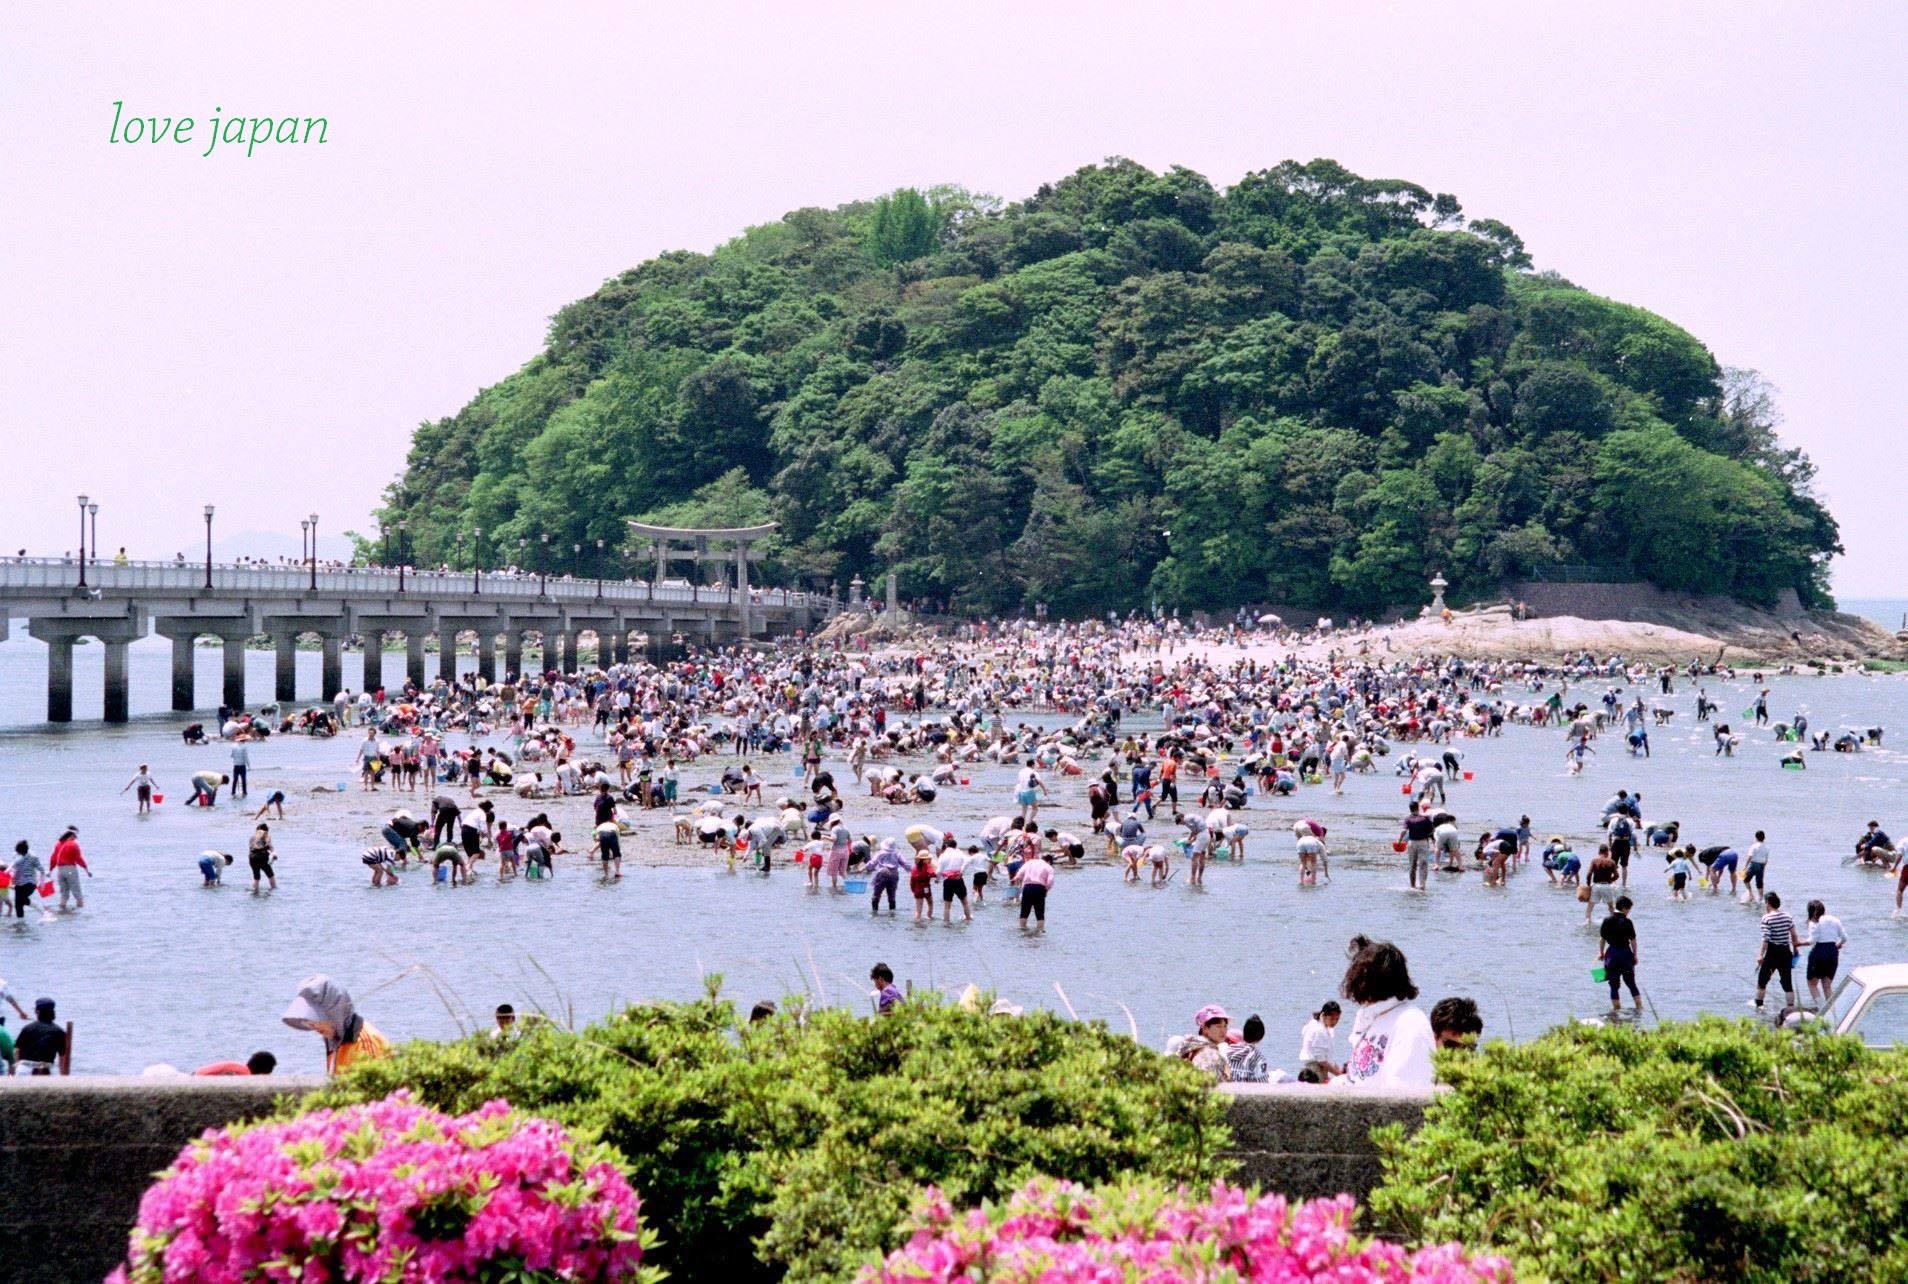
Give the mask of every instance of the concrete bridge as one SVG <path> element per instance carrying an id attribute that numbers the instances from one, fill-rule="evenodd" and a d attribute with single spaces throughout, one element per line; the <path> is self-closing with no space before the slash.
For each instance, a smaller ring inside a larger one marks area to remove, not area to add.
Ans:
<path id="1" fill-rule="evenodd" d="M 217 638 L 224 647 L 222 703 L 235 708 L 244 705 L 244 652 L 247 639 L 269 635 L 276 647 L 276 699 L 297 701 L 295 658 L 300 639 L 315 636 L 322 652 L 322 688 L 302 698 L 329 699 L 342 689 L 341 647 L 351 635 L 361 638 L 368 654 L 381 654 L 386 638 L 404 637 L 409 680 L 424 683 L 426 638 L 437 636 L 443 672 L 452 672 L 458 639 L 473 639 L 479 675 L 496 680 L 500 642 L 505 673 L 520 673 L 524 636 L 539 634 L 549 667 L 576 668 L 583 633 L 595 635 L 597 663 L 629 660 L 634 635 L 654 654 L 662 654 L 676 636 L 713 643 L 812 629 L 838 608 L 828 595 L 748 587 L 745 571 L 724 585 L 557 579 L 518 572 L 443 572 L 371 567 L 339 570 L 173 562 L 87 563 L 83 589 L 77 562 L 65 559 L 0 560 L 0 641 L 21 618 L 29 635 L 49 645 L 47 719 L 65 723 L 72 718 L 72 659 L 74 642 L 92 636 L 105 645 L 105 720 L 126 721 L 129 709 L 127 646 L 153 632 L 173 642 L 172 709 L 183 711 L 201 707 L 194 684 L 193 649 L 201 637 Z"/>

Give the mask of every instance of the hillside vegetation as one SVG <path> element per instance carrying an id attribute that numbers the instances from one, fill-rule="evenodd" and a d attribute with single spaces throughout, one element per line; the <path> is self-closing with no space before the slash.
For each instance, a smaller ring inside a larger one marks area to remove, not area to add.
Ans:
<path id="1" fill-rule="evenodd" d="M 904 594 L 992 612 L 1044 600 L 1057 615 L 1160 605 L 1209 608 L 1264 601 L 1365 610 L 1426 600 L 1428 573 L 1442 569 L 1460 596 L 1534 569 L 1586 562 L 1669 587 L 1767 602 L 1786 586 L 1819 603 L 1837 525 L 1810 493 L 1811 465 L 1778 442 L 1772 390 L 1751 372 L 1723 369 L 1699 340 L 1662 318 L 1537 272 L 1513 230 L 1407 182 L 1366 180 L 1325 159 L 1253 172 L 1225 191 L 1185 168 L 1161 173 L 1121 159 L 1082 169 L 1011 205 L 950 187 L 789 214 L 705 254 L 675 251 L 632 268 L 556 314 L 543 352 L 449 418 L 421 425 L 380 517 L 388 530 L 405 518 L 415 560 L 626 572 L 625 517 L 684 523 L 778 520 L 767 577 L 818 585 L 898 569 Z"/>

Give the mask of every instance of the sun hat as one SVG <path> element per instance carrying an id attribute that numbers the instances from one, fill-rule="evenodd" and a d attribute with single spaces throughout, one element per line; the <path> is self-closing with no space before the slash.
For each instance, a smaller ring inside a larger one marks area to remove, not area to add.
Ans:
<path id="1" fill-rule="evenodd" d="M 1210 1004 L 1201 1008 L 1196 1012 L 1194 1022 L 1195 1031 L 1202 1029 L 1209 1023 L 1216 1020 L 1230 1021 L 1229 1015 L 1220 1005 Z"/>

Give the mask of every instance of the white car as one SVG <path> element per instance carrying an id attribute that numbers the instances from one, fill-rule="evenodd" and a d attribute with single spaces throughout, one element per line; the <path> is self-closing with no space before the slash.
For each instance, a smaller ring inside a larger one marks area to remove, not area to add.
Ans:
<path id="1" fill-rule="evenodd" d="M 1828 1002 L 1819 1013 L 1793 1013 L 1789 1021 L 1797 1023 L 1803 1019 L 1823 1022 L 1833 1033 L 1857 1035 L 1867 1046 L 1881 1048 L 1908 1045 L 1908 962 L 1859 966 L 1851 970 L 1834 988 Z"/>

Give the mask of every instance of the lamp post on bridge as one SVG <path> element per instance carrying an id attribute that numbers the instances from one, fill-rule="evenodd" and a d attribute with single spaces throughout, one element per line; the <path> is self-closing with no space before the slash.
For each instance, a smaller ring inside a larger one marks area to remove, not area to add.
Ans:
<path id="1" fill-rule="evenodd" d="M 595 540 L 599 562 L 599 573 L 596 579 L 596 597 L 600 600 L 603 596 L 603 554 L 605 546 L 605 539 L 599 538 Z"/>
<path id="2" fill-rule="evenodd" d="M 90 527 L 90 552 L 83 555 L 83 561 L 88 557 L 97 559 L 97 532 L 96 519 L 99 505 L 95 502 L 88 502 L 87 511 Z"/>
<path id="3" fill-rule="evenodd" d="M 549 537 L 548 532 L 542 532 L 538 538 L 542 547 L 540 555 L 540 573 L 539 596 L 547 596 L 548 543 Z"/>
<path id="4" fill-rule="evenodd" d="M 405 571 L 409 553 L 408 530 L 408 519 L 400 519 L 398 526 L 399 535 L 398 562 L 399 579 L 398 584 L 398 591 L 401 595 L 405 590 Z"/>
<path id="5" fill-rule="evenodd" d="M 214 504 L 206 504 L 202 510 L 206 525 L 206 547 L 204 588 L 209 590 L 213 587 L 212 568 L 212 527 L 215 510 Z"/>
<path id="6" fill-rule="evenodd" d="M 481 594 L 481 547 L 482 527 L 473 527 L 472 547 L 473 551 L 473 594 Z"/>
<path id="7" fill-rule="evenodd" d="M 309 582 L 310 591 L 315 592 L 317 588 L 316 573 L 316 546 L 318 535 L 319 515 L 314 512 L 309 517 L 310 530 L 311 534 L 309 556 L 310 577 Z"/>
<path id="8" fill-rule="evenodd" d="M 87 586 L 86 541 L 86 512 L 88 497 L 82 494 L 77 497 L 80 515 L 79 566 L 78 586 L 83 589 Z"/>
<path id="9" fill-rule="evenodd" d="M 301 530 L 301 548 L 300 561 L 307 561 L 310 555 L 310 521 L 302 518 L 300 522 Z"/>

